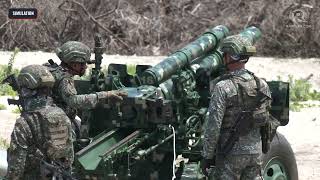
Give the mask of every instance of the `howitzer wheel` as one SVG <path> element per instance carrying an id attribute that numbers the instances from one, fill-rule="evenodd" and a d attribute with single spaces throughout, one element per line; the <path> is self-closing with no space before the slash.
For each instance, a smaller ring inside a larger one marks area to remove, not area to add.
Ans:
<path id="1" fill-rule="evenodd" d="M 272 142 L 271 147 L 268 153 L 263 155 L 263 176 L 264 180 L 298 180 L 298 173 L 297 166 L 294 154 L 291 147 L 289 143 L 283 135 L 279 133 L 277 133 Z M 177 178 L 183 180 L 198 180 L 203 178 L 203 175 L 201 175 L 199 167 L 199 163 L 189 163 L 184 165 L 184 169 L 181 177 Z"/>
<path id="2" fill-rule="evenodd" d="M 269 152 L 263 156 L 263 174 L 264 180 L 298 180 L 298 173 L 297 166 L 294 154 L 291 147 L 289 143 L 283 135 L 279 133 L 277 133 L 272 142 L 271 147 Z"/>

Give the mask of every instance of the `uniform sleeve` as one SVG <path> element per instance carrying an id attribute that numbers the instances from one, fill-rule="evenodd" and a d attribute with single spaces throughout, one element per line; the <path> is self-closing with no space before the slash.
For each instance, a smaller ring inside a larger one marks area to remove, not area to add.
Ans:
<path id="1" fill-rule="evenodd" d="M 67 105 L 76 109 L 90 109 L 94 108 L 97 104 L 98 102 L 98 98 L 97 94 L 93 94 L 77 95 L 77 92 L 74 85 L 74 80 L 71 78 L 64 78 L 59 85 L 59 93 L 60 93 L 62 98 L 67 104 Z"/>
<path id="2" fill-rule="evenodd" d="M 265 105 L 267 109 L 271 108 L 272 98 L 271 92 L 269 87 L 267 83 L 264 79 L 259 79 L 261 87 L 260 87 L 261 89 L 260 90 L 267 98 L 268 96 L 268 98 L 265 103 Z"/>
<path id="3" fill-rule="evenodd" d="M 8 154 L 7 158 L 8 164 L 7 179 L 13 179 L 13 180 L 22 178 L 24 173 L 25 164 L 27 156 L 27 152 L 29 147 L 30 139 L 32 139 L 32 134 L 30 129 L 28 125 L 23 118 L 22 118 L 17 119 L 17 120 L 12 133 L 11 135 L 11 139 L 10 146 L 8 150 Z"/>
<path id="4" fill-rule="evenodd" d="M 205 123 L 204 128 L 204 139 L 202 155 L 205 159 L 212 159 L 214 155 L 216 147 L 220 132 L 220 130 L 226 107 L 226 93 L 222 87 L 218 84 L 214 87 L 212 94 L 208 110 L 209 116 Z"/>

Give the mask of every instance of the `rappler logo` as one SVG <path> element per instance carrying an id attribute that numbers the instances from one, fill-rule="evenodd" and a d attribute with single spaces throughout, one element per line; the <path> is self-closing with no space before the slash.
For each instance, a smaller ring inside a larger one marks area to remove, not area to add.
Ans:
<path id="1" fill-rule="evenodd" d="M 287 26 L 294 27 L 310 27 L 310 12 L 313 7 L 313 6 L 307 4 L 303 4 L 301 5 L 296 5 L 292 7 L 290 12 L 289 17 L 293 24 Z"/>
<path id="2" fill-rule="evenodd" d="M 308 23 L 308 14 L 305 10 L 301 9 L 296 9 L 292 11 L 290 15 L 290 19 L 292 20 L 295 25 L 301 25 L 307 23 Z"/>

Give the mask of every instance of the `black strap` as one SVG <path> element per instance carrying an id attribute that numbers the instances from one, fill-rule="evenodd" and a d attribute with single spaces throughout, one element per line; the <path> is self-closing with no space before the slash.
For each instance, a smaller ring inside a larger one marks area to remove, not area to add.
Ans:
<path id="1" fill-rule="evenodd" d="M 241 117 L 243 110 L 244 112 L 245 105 L 243 101 L 243 91 L 242 86 L 235 82 L 233 78 L 229 79 L 231 80 L 235 87 L 237 87 L 238 85 L 237 91 L 238 97 L 238 101 L 241 105 L 242 104 L 240 112 L 237 115 L 236 120 L 234 125 L 230 130 L 231 133 L 230 133 L 229 137 L 225 143 L 225 144 L 222 148 L 220 145 L 220 152 L 218 152 L 224 155 L 224 156 L 229 153 L 232 149 L 234 145 L 239 139 L 240 135 L 239 128 L 236 127 L 239 127 L 239 123 L 241 123 L 242 117 Z"/>
<path id="2" fill-rule="evenodd" d="M 235 82 L 233 78 L 235 77 L 239 77 L 243 79 L 243 77 L 237 76 L 232 77 L 231 80 L 235 86 L 238 85 L 238 101 L 240 105 L 241 103 L 241 110 L 237 115 L 237 117 L 234 126 L 230 129 L 231 133 L 225 144 L 220 153 L 224 155 L 228 154 L 232 149 L 235 143 L 238 141 L 242 131 L 244 131 L 250 126 L 250 122 L 247 121 L 248 115 L 249 117 L 251 113 L 252 114 L 253 109 L 263 102 L 262 100 L 262 102 L 259 100 L 261 96 L 259 96 L 260 88 L 261 86 L 258 78 L 248 71 L 255 79 L 257 87 L 257 93 L 256 102 L 255 106 L 249 107 L 246 106 L 243 99 L 243 88 L 240 84 Z"/>

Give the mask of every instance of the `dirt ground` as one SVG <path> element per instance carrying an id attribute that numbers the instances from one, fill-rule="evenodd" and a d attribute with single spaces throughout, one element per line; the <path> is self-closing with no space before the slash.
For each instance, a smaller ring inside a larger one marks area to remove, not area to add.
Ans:
<path id="1" fill-rule="evenodd" d="M 313 180 L 320 179 L 320 139 L 319 141 L 320 133 L 320 108 L 308 108 L 303 110 L 300 112 L 290 112 L 290 121 L 288 125 L 283 127 L 280 127 L 279 130 L 287 138 L 291 145 L 295 154 L 298 166 L 300 180 Z"/>
<path id="2" fill-rule="evenodd" d="M 303 109 L 299 112 L 290 112 L 290 121 L 288 125 L 284 127 L 280 127 L 279 131 L 284 134 L 291 144 L 297 160 L 300 180 L 311 180 L 320 179 L 320 108 L 307 108 Z M 288 75 L 292 75 L 296 78 L 305 78 L 312 74 L 312 76 L 309 81 L 313 84 L 314 88 L 318 90 L 320 89 L 320 59 L 281 59 L 254 57 L 248 63 L 247 68 L 257 74 L 258 76 L 266 78 L 268 80 L 276 80 L 280 76 L 283 80 L 287 79 Z M 19 53 L 16 59 L 14 66 L 17 69 L 29 64 L 42 64 L 51 58 L 58 63 L 59 61 L 55 55 L 51 53 L 35 52 L 29 52 L 27 53 Z M 159 56 L 155 57 L 120 56 L 116 55 L 109 56 L 105 55 L 103 65 L 106 65 L 110 63 L 135 64 L 139 63 L 155 65 L 159 61 L 164 58 Z M 9 139 L 14 124 L 15 118 L 19 115 L 10 112 L 16 107 L 10 105 L 7 110 L 0 111 L 0 137 L 2 138 Z M 0 52 L 0 64 L 6 64 L 11 54 L 7 52 Z M 0 97 L 0 104 L 6 104 L 6 97 Z M 320 102 L 311 102 L 319 104 Z"/>

